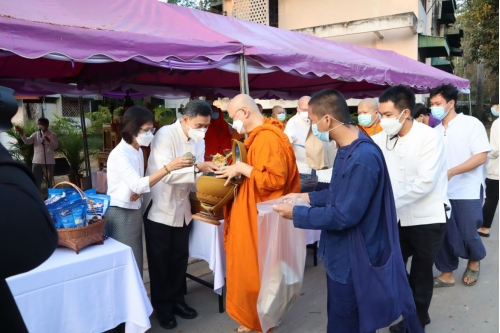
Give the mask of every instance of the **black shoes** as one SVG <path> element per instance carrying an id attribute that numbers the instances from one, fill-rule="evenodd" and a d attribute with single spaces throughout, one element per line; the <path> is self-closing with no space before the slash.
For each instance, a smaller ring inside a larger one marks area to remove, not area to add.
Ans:
<path id="1" fill-rule="evenodd" d="M 192 319 L 198 316 L 196 310 L 188 306 L 187 304 L 183 303 L 175 303 L 173 309 L 173 313 L 184 319 Z"/>
<path id="2" fill-rule="evenodd" d="M 403 320 L 402 320 L 396 324 L 389 327 L 389 331 L 392 333 L 405 333 L 407 332 L 403 332 Z M 429 316 L 428 316 L 426 320 L 423 322 L 421 322 L 423 328 L 425 328 L 426 325 L 430 324 L 431 320 Z"/>
<path id="3" fill-rule="evenodd" d="M 175 317 L 173 313 L 167 313 L 166 315 L 161 317 L 159 316 L 157 316 L 160 326 L 165 329 L 173 329 L 177 327 L 177 323 Z"/>

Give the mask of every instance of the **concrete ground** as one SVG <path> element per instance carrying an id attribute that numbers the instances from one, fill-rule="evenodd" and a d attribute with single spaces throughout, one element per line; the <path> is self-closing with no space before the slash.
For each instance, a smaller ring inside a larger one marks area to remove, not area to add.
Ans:
<path id="1" fill-rule="evenodd" d="M 440 288 L 435 290 L 430 310 L 430 314 L 432 321 L 426 328 L 426 333 L 445 333 L 449 332 L 460 333 L 499 333 L 499 243 L 498 212 L 497 210 L 490 238 L 482 238 L 487 250 L 487 257 L 482 261 L 479 281 L 475 286 L 469 287 L 460 283 L 462 274 L 466 266 L 466 260 L 461 260 L 459 268 L 456 273 L 457 284 L 451 288 Z M 308 250 L 304 281 L 300 296 L 285 317 L 281 325 L 273 331 L 277 333 L 315 333 L 326 332 L 327 319 L 326 310 L 326 290 L 325 271 L 320 260 L 317 267 L 313 266 L 312 250 Z M 218 297 L 212 290 L 189 280 L 186 302 L 198 311 L 198 317 L 192 320 L 185 320 L 177 317 L 178 325 L 176 329 L 167 331 L 160 327 L 154 313 L 151 317 L 152 328 L 147 332 L 156 333 L 174 332 L 179 333 L 204 333 L 235 332 L 239 325 L 225 313 L 218 313 Z M 206 263 L 202 261 L 193 263 L 188 267 L 188 272 L 194 275 L 200 275 L 208 281 L 212 281 L 212 276 Z M 390 331 L 386 328 L 378 331 L 378 333 L 386 333 Z"/>

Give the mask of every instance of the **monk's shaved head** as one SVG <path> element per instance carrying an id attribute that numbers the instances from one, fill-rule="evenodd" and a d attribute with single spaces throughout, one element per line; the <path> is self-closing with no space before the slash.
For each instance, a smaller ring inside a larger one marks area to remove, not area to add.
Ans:
<path id="1" fill-rule="evenodd" d="M 232 117 L 234 113 L 240 109 L 244 108 L 250 112 L 257 112 L 260 114 L 259 108 L 258 107 L 254 100 L 249 96 L 245 94 L 239 94 L 232 99 L 228 106 L 228 113 L 230 117 Z"/>
<path id="2" fill-rule="evenodd" d="M 248 133 L 258 126 L 262 125 L 264 121 L 264 117 L 259 110 L 258 106 L 253 99 L 249 96 L 245 94 L 239 94 L 232 99 L 228 106 L 227 110 L 228 114 L 233 120 L 233 124 L 237 119 L 243 122 L 244 133 Z"/>
<path id="3" fill-rule="evenodd" d="M 360 110 L 363 114 L 365 112 L 369 113 L 372 113 L 378 110 L 378 104 L 376 100 L 372 98 L 366 98 L 362 100 L 361 101 L 358 105 L 358 114 Z"/>
<path id="4" fill-rule="evenodd" d="M 286 113 L 286 112 L 283 107 L 282 107 L 278 105 L 277 105 L 272 108 L 272 115 L 275 119 L 277 115 L 281 113 Z"/>

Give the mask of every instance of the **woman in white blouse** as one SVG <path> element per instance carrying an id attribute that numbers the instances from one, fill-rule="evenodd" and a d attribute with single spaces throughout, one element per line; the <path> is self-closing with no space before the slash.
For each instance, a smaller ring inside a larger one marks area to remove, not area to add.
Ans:
<path id="1" fill-rule="evenodd" d="M 143 261 L 141 195 L 150 192 L 150 188 L 172 171 L 194 165 L 191 157 L 178 157 L 154 173 L 148 176 L 144 176 L 144 157 L 140 146 L 149 146 L 154 136 L 155 128 L 153 127 L 154 117 L 153 113 L 146 109 L 138 106 L 133 106 L 125 112 L 122 119 L 121 128 L 122 141 L 113 149 L 108 158 L 107 169 L 108 194 L 111 198 L 110 207 L 106 215 L 105 234 L 131 247 L 135 257 L 138 268 L 142 277 L 143 269 Z"/>

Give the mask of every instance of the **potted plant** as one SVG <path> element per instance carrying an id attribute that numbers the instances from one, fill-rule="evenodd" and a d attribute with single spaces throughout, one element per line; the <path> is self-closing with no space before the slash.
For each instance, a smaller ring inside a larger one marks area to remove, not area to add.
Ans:
<path id="1" fill-rule="evenodd" d="M 24 143 L 19 133 L 13 128 L 12 128 L 5 132 L 13 139 L 14 139 L 8 150 L 14 159 L 18 161 L 26 164 L 31 171 L 32 168 L 32 161 L 34 153 L 34 145 L 29 145 Z M 27 136 L 30 135 L 38 130 L 38 126 L 36 122 L 31 120 L 27 120 L 23 122 L 16 125 L 23 129 Z"/>
<path id="2" fill-rule="evenodd" d="M 81 187 L 81 179 L 84 175 L 82 173 L 84 169 L 83 165 L 84 161 L 83 146 L 82 133 L 77 123 L 73 119 L 58 118 L 53 127 L 54 132 L 58 134 L 59 145 L 56 151 L 66 158 L 71 169 L 72 173 L 69 177 L 69 181 L 78 186 Z"/>

